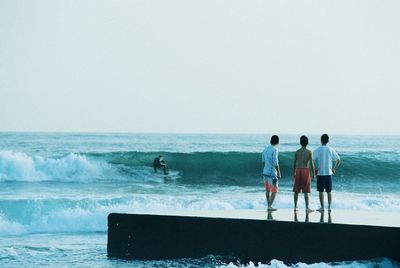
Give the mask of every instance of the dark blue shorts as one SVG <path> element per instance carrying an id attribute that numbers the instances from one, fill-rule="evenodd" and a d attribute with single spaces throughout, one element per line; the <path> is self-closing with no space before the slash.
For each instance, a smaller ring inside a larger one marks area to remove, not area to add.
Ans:
<path id="1" fill-rule="evenodd" d="M 324 192 L 324 190 L 327 192 L 331 192 L 332 188 L 332 175 L 320 176 L 318 174 L 317 179 L 317 191 L 320 192 Z"/>

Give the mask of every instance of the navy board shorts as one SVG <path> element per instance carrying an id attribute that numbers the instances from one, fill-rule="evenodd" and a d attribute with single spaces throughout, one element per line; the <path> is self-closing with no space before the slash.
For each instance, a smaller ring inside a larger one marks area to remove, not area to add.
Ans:
<path id="1" fill-rule="evenodd" d="M 332 189 L 332 175 L 326 175 L 322 176 L 318 175 L 317 178 L 317 191 L 320 192 L 324 192 L 324 190 L 329 193 Z"/>

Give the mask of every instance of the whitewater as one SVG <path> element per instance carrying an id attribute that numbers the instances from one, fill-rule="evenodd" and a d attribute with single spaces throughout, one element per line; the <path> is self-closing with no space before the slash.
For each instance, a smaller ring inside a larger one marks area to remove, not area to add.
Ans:
<path id="1" fill-rule="evenodd" d="M 265 208 L 265 200 L 261 174 L 261 153 L 271 135 L 175 134 L 60 133 L 20 133 L 2 132 L 0 138 L 0 267 L 137 267 L 144 266 L 175 267 L 253 267 L 258 265 L 265 267 L 399 267 L 398 263 L 386 258 L 364 261 L 305 264 L 286 264 L 277 259 L 265 264 L 239 264 L 234 261 L 226 263 L 218 256 L 207 256 L 201 259 L 187 259 L 156 261 L 126 261 L 107 258 L 106 252 L 107 236 L 107 215 L 112 212 L 156 212 L 171 211 L 261 209 Z M 333 179 L 333 209 L 359 210 L 400 212 L 400 178 L 397 173 L 400 166 L 400 136 L 365 136 L 331 135 L 330 145 L 335 148 L 344 162 Z M 299 148 L 299 135 L 280 135 L 279 158 L 283 175 L 280 184 L 280 191 L 275 202 L 278 208 L 293 208 L 292 177 L 293 152 Z M 171 169 L 170 175 L 153 174 L 152 161 L 159 153 L 163 155 Z M 310 140 L 309 149 L 315 149 L 319 144 L 319 135 L 308 135 Z M 310 202 L 313 209 L 319 205 L 313 182 Z M 300 209 L 304 207 L 304 202 L 299 202 Z"/>

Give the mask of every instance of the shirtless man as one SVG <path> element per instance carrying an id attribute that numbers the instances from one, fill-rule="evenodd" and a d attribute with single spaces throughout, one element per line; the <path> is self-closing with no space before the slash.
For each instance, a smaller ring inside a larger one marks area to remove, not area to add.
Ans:
<path id="1" fill-rule="evenodd" d="M 315 170 L 312 156 L 312 152 L 305 147 L 308 145 L 308 138 L 305 136 L 301 136 L 300 143 L 302 147 L 295 152 L 295 155 L 293 168 L 294 184 L 293 188 L 294 196 L 294 209 L 297 210 L 298 195 L 301 189 L 304 194 L 305 201 L 306 207 L 306 212 L 310 212 L 314 211 L 309 208 L 310 179 L 310 172 L 309 165 L 311 169 L 311 178 L 314 178 L 315 174 Z"/>

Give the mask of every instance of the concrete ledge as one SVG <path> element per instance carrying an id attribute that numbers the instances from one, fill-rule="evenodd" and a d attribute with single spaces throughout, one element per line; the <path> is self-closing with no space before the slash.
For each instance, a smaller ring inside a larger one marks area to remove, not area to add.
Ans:
<path id="1" fill-rule="evenodd" d="M 306 263 L 370 259 L 377 257 L 386 257 L 400 261 L 399 247 L 400 235 L 400 227 L 396 224 L 400 217 L 399 213 L 377 213 L 380 217 L 372 217 L 393 222 L 387 226 L 335 223 L 335 215 L 339 218 L 343 218 L 343 212 L 332 212 L 330 216 L 315 212 L 299 216 L 288 210 L 268 214 L 264 211 L 246 210 L 248 211 L 236 211 L 188 212 L 186 216 L 181 212 L 165 213 L 169 215 L 122 214 L 112 213 L 108 216 L 108 242 L 107 249 L 109 257 L 150 260 L 182 258 L 199 258 L 209 255 L 230 256 L 235 257 L 245 262 L 249 261 L 266 263 L 273 259 L 278 259 L 289 263 L 306 262 Z M 358 214 L 357 221 L 362 222 L 364 218 L 371 221 L 371 212 L 365 213 L 351 212 L 351 215 Z"/>

